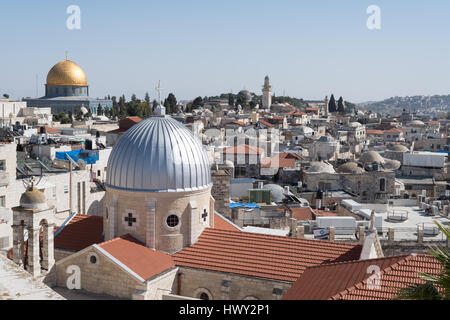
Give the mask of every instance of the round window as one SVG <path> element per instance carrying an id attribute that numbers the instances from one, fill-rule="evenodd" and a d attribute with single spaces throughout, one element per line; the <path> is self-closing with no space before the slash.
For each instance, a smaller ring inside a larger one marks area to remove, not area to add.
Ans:
<path id="1" fill-rule="evenodd" d="M 90 261 L 93 265 L 94 264 L 97 262 L 97 259 L 95 255 L 91 255 L 93 256 L 90 256 Z"/>
<path id="2" fill-rule="evenodd" d="M 177 215 L 171 215 L 167 217 L 167 221 L 166 221 L 168 226 L 172 228 L 177 226 L 179 223 L 179 219 Z"/>

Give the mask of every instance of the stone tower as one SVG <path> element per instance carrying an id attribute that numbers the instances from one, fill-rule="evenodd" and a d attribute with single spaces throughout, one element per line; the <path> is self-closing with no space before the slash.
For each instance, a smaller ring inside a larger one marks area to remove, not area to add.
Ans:
<path id="1" fill-rule="evenodd" d="M 19 207 L 12 208 L 13 212 L 13 259 L 15 263 L 21 266 L 25 264 L 24 249 L 25 240 L 24 235 L 25 227 L 28 232 L 27 261 L 26 269 L 35 277 L 41 275 L 41 268 L 50 271 L 55 262 L 54 257 L 54 218 L 55 210 L 53 206 L 49 207 L 46 201 L 45 195 L 35 187 L 31 186 L 21 195 Z M 40 238 L 42 230 L 42 245 L 40 245 Z"/>
<path id="2" fill-rule="evenodd" d="M 328 108 L 329 101 L 328 96 L 326 96 L 324 102 L 325 103 L 324 112 L 325 117 L 328 117 L 329 115 L 329 106 Z"/>
<path id="3" fill-rule="evenodd" d="M 263 95 L 262 102 L 262 109 L 266 109 L 270 110 L 272 102 L 272 88 L 270 84 L 270 80 L 268 76 L 265 77 L 264 85 L 262 91 Z"/>

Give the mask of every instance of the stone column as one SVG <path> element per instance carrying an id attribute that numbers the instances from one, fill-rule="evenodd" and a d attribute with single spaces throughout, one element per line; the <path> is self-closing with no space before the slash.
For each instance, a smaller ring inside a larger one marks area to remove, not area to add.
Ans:
<path id="1" fill-rule="evenodd" d="M 393 228 L 389 228 L 388 231 L 388 239 L 389 243 L 393 243 L 394 241 L 394 230 Z"/>
<path id="2" fill-rule="evenodd" d="M 330 227 L 329 230 L 329 239 L 330 241 L 334 241 L 335 239 L 335 227 Z"/>
<path id="3" fill-rule="evenodd" d="M 360 226 L 359 229 L 359 242 L 361 245 L 364 244 L 365 240 L 365 228 L 364 226 Z"/>
<path id="4" fill-rule="evenodd" d="M 28 228 L 28 263 L 27 270 L 35 277 L 40 275 L 41 271 L 40 259 L 39 248 L 39 240 L 40 232 L 39 228 L 36 229 Z"/>
<path id="5" fill-rule="evenodd" d="M 155 219 L 156 209 L 155 202 L 151 201 L 149 201 L 148 203 L 147 201 L 147 206 L 146 237 L 146 245 L 148 248 L 155 249 Z"/>
<path id="6" fill-rule="evenodd" d="M 48 270 L 49 272 L 55 263 L 54 254 L 54 240 L 53 235 L 55 224 L 50 224 L 46 226 L 44 226 L 43 237 L 43 241 L 42 256 L 43 254 L 42 268 Z"/>
<path id="7" fill-rule="evenodd" d="M 418 244 L 423 244 L 424 236 L 424 229 L 420 229 L 419 227 L 418 232 L 418 238 L 417 240 Z"/>
<path id="8" fill-rule="evenodd" d="M 304 226 L 298 226 L 296 230 L 296 237 L 299 238 L 303 239 L 304 237 L 304 228 L 305 230 Z"/>
<path id="9" fill-rule="evenodd" d="M 14 261 L 17 265 L 22 266 L 24 262 L 24 226 L 22 225 L 14 225 L 12 226 L 13 232 L 13 259 Z"/>

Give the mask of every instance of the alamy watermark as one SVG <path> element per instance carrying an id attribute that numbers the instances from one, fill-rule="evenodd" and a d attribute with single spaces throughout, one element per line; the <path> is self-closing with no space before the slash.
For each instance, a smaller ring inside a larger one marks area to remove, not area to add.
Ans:
<path id="1" fill-rule="evenodd" d="M 366 24 L 368 29 L 371 30 L 381 30 L 381 8 L 377 5 L 372 5 L 367 8 L 366 13 L 371 16 L 369 16 Z"/>
<path id="2" fill-rule="evenodd" d="M 66 25 L 69 30 L 80 30 L 81 28 L 81 10 L 79 6 L 75 5 L 69 5 L 71 6 L 67 7 L 66 13 L 70 15 L 67 19 L 66 21 Z"/>

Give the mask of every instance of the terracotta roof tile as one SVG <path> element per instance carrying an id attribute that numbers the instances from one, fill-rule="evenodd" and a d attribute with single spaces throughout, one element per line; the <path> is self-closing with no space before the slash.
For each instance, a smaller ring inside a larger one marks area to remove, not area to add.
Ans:
<path id="1" fill-rule="evenodd" d="M 314 212 L 316 215 L 316 216 L 325 217 L 333 217 L 338 215 L 334 212 L 323 210 L 321 210 L 315 209 Z"/>
<path id="2" fill-rule="evenodd" d="M 259 155 L 263 153 L 263 149 L 246 145 L 238 145 L 240 146 L 231 147 L 224 149 L 223 152 L 225 154 L 252 154 Z"/>
<path id="3" fill-rule="evenodd" d="M 226 272 L 257 277 L 293 282 L 297 279 L 307 267 L 325 262 L 354 260 L 359 258 L 361 247 L 350 244 L 313 240 L 264 235 L 242 232 L 213 229 L 206 229 L 195 244 L 173 255 L 176 265 L 200 269 Z"/>
<path id="4" fill-rule="evenodd" d="M 314 266 L 307 269 L 286 294 L 283 298 L 285 300 L 323 300 L 327 299 L 348 300 L 367 300 L 392 299 L 398 296 L 399 288 L 403 288 L 408 285 L 423 282 L 419 277 L 418 271 L 434 274 L 438 273 L 441 267 L 440 264 L 429 255 L 403 255 L 376 259 L 329 264 L 318 266 Z M 373 273 L 368 269 L 371 265 L 380 267 L 380 279 L 379 288 L 373 288 L 367 283 Z"/>
<path id="5" fill-rule="evenodd" d="M 307 220 L 314 220 L 313 213 L 310 207 L 306 207 L 302 208 L 291 208 L 291 209 L 293 213 L 293 218 L 300 221 Z"/>
<path id="6" fill-rule="evenodd" d="M 68 225 L 66 225 L 54 239 L 54 245 L 55 249 L 61 249 L 73 251 L 79 251 L 93 244 L 104 242 L 103 231 L 103 217 L 84 215 L 76 215 Z"/>
<path id="7" fill-rule="evenodd" d="M 268 122 L 264 120 L 260 120 L 258 121 L 268 127 L 272 128 L 275 126 L 273 125 Z"/>
<path id="8" fill-rule="evenodd" d="M 102 248 L 145 280 L 147 280 L 175 266 L 173 259 L 170 255 L 150 249 L 130 235 L 125 235 L 99 244 L 98 246 Z"/>
<path id="9" fill-rule="evenodd" d="M 214 219 L 214 229 L 226 230 L 231 231 L 241 231 L 228 220 L 225 218 L 219 215 L 215 214 Z"/>

